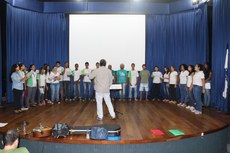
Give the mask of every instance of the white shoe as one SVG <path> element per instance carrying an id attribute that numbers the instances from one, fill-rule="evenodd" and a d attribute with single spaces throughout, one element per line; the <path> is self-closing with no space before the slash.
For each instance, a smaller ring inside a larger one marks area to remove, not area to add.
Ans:
<path id="1" fill-rule="evenodd" d="M 193 113 L 197 111 L 196 109 L 192 109 L 191 112 L 193 112 Z"/>
<path id="2" fill-rule="evenodd" d="M 56 102 L 59 104 L 60 104 L 60 102 Z"/>
<path id="3" fill-rule="evenodd" d="M 30 108 L 21 108 L 22 111 L 26 111 Z"/>
<path id="4" fill-rule="evenodd" d="M 201 112 L 196 110 L 194 113 L 197 115 L 201 115 L 203 113 Z"/>
<path id="5" fill-rule="evenodd" d="M 181 107 L 186 107 L 186 104 L 182 104 Z"/>
<path id="6" fill-rule="evenodd" d="M 186 109 L 190 109 L 192 107 L 188 106 L 187 105 Z"/>
<path id="7" fill-rule="evenodd" d="M 177 106 L 182 106 L 182 103 L 178 103 L 180 104 L 177 104 Z"/>
<path id="8" fill-rule="evenodd" d="M 192 105 L 190 108 L 191 111 L 195 109 Z"/>

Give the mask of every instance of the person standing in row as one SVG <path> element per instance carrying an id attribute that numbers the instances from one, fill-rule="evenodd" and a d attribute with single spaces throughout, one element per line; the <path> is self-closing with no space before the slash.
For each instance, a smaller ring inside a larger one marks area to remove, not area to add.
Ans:
<path id="1" fill-rule="evenodd" d="M 163 83 L 163 87 L 164 97 L 163 101 L 166 102 L 170 101 L 169 100 L 169 73 L 170 75 L 169 68 L 168 67 L 164 67 Z"/>
<path id="2" fill-rule="evenodd" d="M 56 101 L 59 105 L 60 103 L 59 98 L 60 84 L 61 76 L 57 70 L 58 68 L 55 66 L 53 69 L 53 70 L 50 75 L 50 78 L 49 79 L 51 83 L 50 88 L 51 86 L 51 104 L 53 104 L 55 99 L 56 99 Z"/>
<path id="3" fill-rule="evenodd" d="M 186 103 L 185 105 L 186 102 L 185 102 L 187 98 L 187 88 L 186 86 L 187 82 L 187 78 L 189 74 L 189 72 L 187 70 L 187 65 L 183 64 L 181 64 L 180 67 L 179 81 L 180 95 L 180 104 L 179 102 L 178 106 L 186 107 Z"/>
<path id="4" fill-rule="evenodd" d="M 10 76 L 10 80 L 12 83 L 12 87 L 14 99 L 14 103 L 15 107 L 14 112 L 16 113 L 20 113 L 21 111 L 20 101 L 21 101 L 23 90 L 23 83 L 27 78 L 26 76 L 22 77 L 19 73 L 19 65 L 15 64 L 13 64 L 11 68 Z"/>
<path id="5" fill-rule="evenodd" d="M 45 100 L 47 103 L 51 103 L 50 99 L 51 101 L 51 99 L 50 96 L 51 98 L 50 93 L 51 95 L 51 90 L 50 85 L 51 81 L 49 80 L 51 72 L 50 67 L 49 65 L 46 65 L 45 70 L 46 81 L 45 90 Z"/>
<path id="6" fill-rule="evenodd" d="M 205 91 L 205 78 L 204 74 L 202 70 L 202 65 L 200 64 L 196 64 L 195 69 L 195 73 L 193 77 L 193 82 L 191 87 L 190 88 L 193 92 L 196 104 L 195 110 L 193 112 L 198 115 L 202 114 L 202 101 L 201 96 L 202 98 L 202 92 L 204 95 Z"/>
<path id="7" fill-rule="evenodd" d="M 170 103 L 176 104 L 176 99 L 177 101 L 176 94 L 177 82 L 178 74 L 174 66 L 171 66 L 170 69 L 171 71 L 169 75 L 169 91 L 170 99 Z"/>
<path id="8" fill-rule="evenodd" d="M 140 89 L 139 87 L 140 95 L 140 100 L 144 99 L 143 98 L 143 92 L 144 90 L 146 94 L 145 95 L 145 99 L 148 100 L 149 83 L 150 73 L 146 68 L 146 65 L 144 63 L 142 66 L 142 71 L 140 73 Z"/>
<path id="9" fill-rule="evenodd" d="M 116 70 L 115 72 L 112 68 L 112 65 L 108 65 L 108 69 L 111 70 L 113 79 L 112 78 L 112 83 L 116 83 Z M 116 94 L 117 92 L 113 90 L 112 91 L 111 89 L 110 94 L 113 100 L 116 98 Z"/>
<path id="10" fill-rule="evenodd" d="M 90 100 L 91 88 L 91 81 L 89 77 L 90 72 L 91 74 L 91 69 L 89 69 L 89 63 L 87 62 L 85 62 L 85 69 L 83 69 L 81 73 L 83 77 L 84 92 L 84 98 L 83 102 L 84 101 L 88 99 Z"/>
<path id="11" fill-rule="evenodd" d="M 35 99 L 37 87 L 37 75 L 36 71 L 35 66 L 34 64 L 31 64 L 29 68 L 29 70 L 27 74 L 26 75 L 28 78 L 27 83 L 27 87 L 28 93 L 26 101 L 27 105 L 27 109 L 28 107 L 29 109 L 30 105 L 34 107 L 35 105 L 36 107 Z"/>
<path id="12" fill-rule="evenodd" d="M 26 98 L 25 100 L 26 90 L 26 80 L 24 80 L 23 83 L 23 91 L 21 101 L 21 110 L 24 111 L 28 110 L 28 109 L 25 104 L 26 104 Z M 26 68 L 24 64 L 22 63 L 19 64 L 19 70 L 20 68 L 19 72 L 18 72 L 22 79 L 23 78 L 24 78 L 26 74 L 25 72 Z"/>
<path id="13" fill-rule="evenodd" d="M 63 79 L 64 69 L 61 65 L 61 62 L 59 61 L 56 62 L 57 71 L 60 75 L 59 85 L 60 87 L 59 86 L 60 89 L 59 91 L 60 97 L 61 102 L 63 100 L 64 100 L 63 85 L 63 81 L 62 83 Z"/>
<path id="14" fill-rule="evenodd" d="M 79 66 L 76 62 L 75 66 L 75 70 L 73 72 L 72 70 L 72 74 L 74 79 L 74 99 L 77 100 L 81 100 L 80 89 L 80 85 L 81 75 L 81 71 L 77 68 L 79 68 Z"/>
<path id="15" fill-rule="evenodd" d="M 210 67 L 208 63 L 205 63 L 204 66 L 205 83 L 205 87 L 204 102 L 204 106 L 208 107 L 210 106 L 211 98 L 211 92 L 210 94 L 211 90 L 211 84 L 212 72 Z"/>
<path id="16" fill-rule="evenodd" d="M 138 78 L 139 76 L 138 71 L 135 70 L 135 65 L 133 62 L 131 65 L 131 69 L 128 74 L 129 82 L 129 101 L 133 100 L 132 99 L 132 91 L 134 88 L 134 100 L 137 101 L 137 88 Z"/>
<path id="17" fill-rule="evenodd" d="M 124 64 L 120 64 L 120 70 L 117 71 L 117 83 L 122 85 L 122 89 L 120 92 L 119 90 L 120 100 L 124 100 L 125 98 L 125 93 L 127 82 L 127 72 L 128 71 L 124 70 L 125 65 Z"/>
<path id="18" fill-rule="evenodd" d="M 64 66 L 63 81 L 62 80 L 63 86 L 63 94 L 65 101 L 71 101 L 70 88 L 70 77 L 72 76 L 71 71 L 71 69 L 69 67 L 69 63 L 67 62 L 65 62 Z"/>
<path id="19" fill-rule="evenodd" d="M 192 90 L 190 90 L 190 88 L 192 85 L 194 73 L 194 66 L 190 65 L 188 67 L 189 76 L 188 74 L 187 81 L 187 94 L 186 105 L 187 105 L 186 109 L 188 109 L 192 111 L 195 110 L 195 103 L 194 96 Z"/>
<path id="20" fill-rule="evenodd" d="M 153 101 L 158 100 L 159 102 L 160 98 L 160 90 L 162 79 L 161 81 L 162 77 L 162 73 L 160 72 L 158 67 L 156 66 L 155 65 L 154 71 L 151 76 L 153 78 L 152 87 L 152 99 Z"/>
<path id="21" fill-rule="evenodd" d="M 113 106 L 111 102 L 110 93 L 110 88 L 112 84 L 112 74 L 110 70 L 105 67 L 106 66 L 106 62 L 103 58 L 101 61 L 100 59 L 100 67 L 97 69 L 93 70 L 89 77 L 91 79 L 95 79 L 96 100 L 97 104 L 97 120 L 101 121 L 103 118 L 103 108 L 102 104 L 103 100 L 104 99 L 109 111 L 110 115 L 112 119 L 115 119 L 115 114 Z"/>
<path id="22" fill-rule="evenodd" d="M 45 91 L 46 81 L 45 70 L 42 66 L 42 68 L 40 68 L 39 73 L 37 76 L 38 86 L 39 91 L 38 100 L 39 106 L 45 105 L 44 97 Z"/>

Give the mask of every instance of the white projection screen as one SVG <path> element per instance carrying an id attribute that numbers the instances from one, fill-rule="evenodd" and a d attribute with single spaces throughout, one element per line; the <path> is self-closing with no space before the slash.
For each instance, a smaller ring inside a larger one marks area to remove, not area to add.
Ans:
<path id="1" fill-rule="evenodd" d="M 81 15 L 73 14 L 69 16 L 69 58 L 70 68 L 74 69 L 75 62 L 79 64 L 79 69 L 83 69 L 86 61 L 89 62 L 89 67 L 94 70 L 95 64 L 101 60 L 99 59 L 105 59 L 107 62 L 107 67 L 110 63 L 114 70 L 118 70 L 121 63 L 125 63 L 125 69 L 130 71 L 131 67 L 131 63 L 135 63 L 137 70 L 141 70 L 141 66 L 145 63 L 145 28 L 146 26 L 145 15 L 130 15 L 98 14 L 88 15 L 90 14 Z"/>

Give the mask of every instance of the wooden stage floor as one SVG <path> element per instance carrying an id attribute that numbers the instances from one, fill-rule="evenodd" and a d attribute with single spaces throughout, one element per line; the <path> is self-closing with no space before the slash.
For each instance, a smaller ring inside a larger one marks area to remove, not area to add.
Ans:
<path id="1" fill-rule="evenodd" d="M 45 138 L 34 138 L 31 133 L 23 137 L 27 139 L 50 142 L 54 142 L 80 144 L 122 144 L 143 143 L 158 142 L 176 140 L 198 136 L 202 133 L 206 134 L 214 132 L 229 126 L 230 122 L 230 116 L 212 109 L 205 108 L 202 115 L 196 115 L 185 109 L 172 104 L 161 102 L 143 101 L 145 102 L 131 102 L 125 101 L 116 103 L 116 109 L 124 114 L 119 116 L 116 120 L 111 120 L 109 116 L 104 117 L 103 121 L 96 121 L 96 102 L 75 102 L 64 102 L 59 105 L 58 104 L 42 106 L 39 106 L 32 108 L 28 111 L 18 114 L 13 114 L 13 108 L 11 107 L 0 109 L 0 122 L 5 122 L 9 123 L 6 127 L 0 128 L 0 132 L 2 133 L 11 128 L 22 128 L 16 123 L 24 121 L 30 122 L 27 128 L 27 133 L 31 132 L 34 127 L 38 127 L 40 122 L 41 123 L 46 126 L 52 127 L 56 123 L 66 123 L 72 126 L 97 125 L 98 124 L 120 124 L 121 128 L 121 141 L 100 141 L 86 140 L 85 135 L 71 135 L 62 139 L 55 139 L 51 137 Z M 178 129 L 184 132 L 184 136 L 175 137 L 167 131 L 171 129 Z M 164 132 L 165 136 L 155 136 L 149 131 L 152 129 L 158 129 Z M 104 107 L 104 113 L 108 112 L 106 107 Z"/>

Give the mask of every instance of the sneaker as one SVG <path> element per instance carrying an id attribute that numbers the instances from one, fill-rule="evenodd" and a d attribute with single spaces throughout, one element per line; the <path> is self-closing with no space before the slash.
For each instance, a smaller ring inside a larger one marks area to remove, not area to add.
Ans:
<path id="1" fill-rule="evenodd" d="M 186 104 L 182 104 L 181 107 L 186 107 Z"/>
<path id="2" fill-rule="evenodd" d="M 197 111 L 196 109 L 192 109 L 191 112 L 193 112 L 193 113 Z"/>
<path id="3" fill-rule="evenodd" d="M 59 102 L 56 103 L 60 104 L 60 100 Z"/>
<path id="4" fill-rule="evenodd" d="M 30 108 L 23 108 L 25 107 L 21 108 L 22 111 L 26 111 Z"/>
<path id="5" fill-rule="evenodd" d="M 201 112 L 196 110 L 194 113 L 197 115 L 201 115 L 203 113 Z"/>
<path id="6" fill-rule="evenodd" d="M 196 109 L 192 106 L 190 108 L 191 111 Z"/>
<path id="7" fill-rule="evenodd" d="M 111 120 L 115 120 L 116 119 L 116 115 L 115 117 L 111 117 Z"/>
<path id="8" fill-rule="evenodd" d="M 190 109 L 192 107 L 188 106 L 187 105 L 186 109 Z"/>
<path id="9" fill-rule="evenodd" d="M 177 106 L 182 106 L 182 103 L 178 103 L 180 104 L 177 104 Z"/>
<path id="10" fill-rule="evenodd" d="M 96 118 L 98 121 L 102 121 L 103 119 L 98 117 Z"/>

